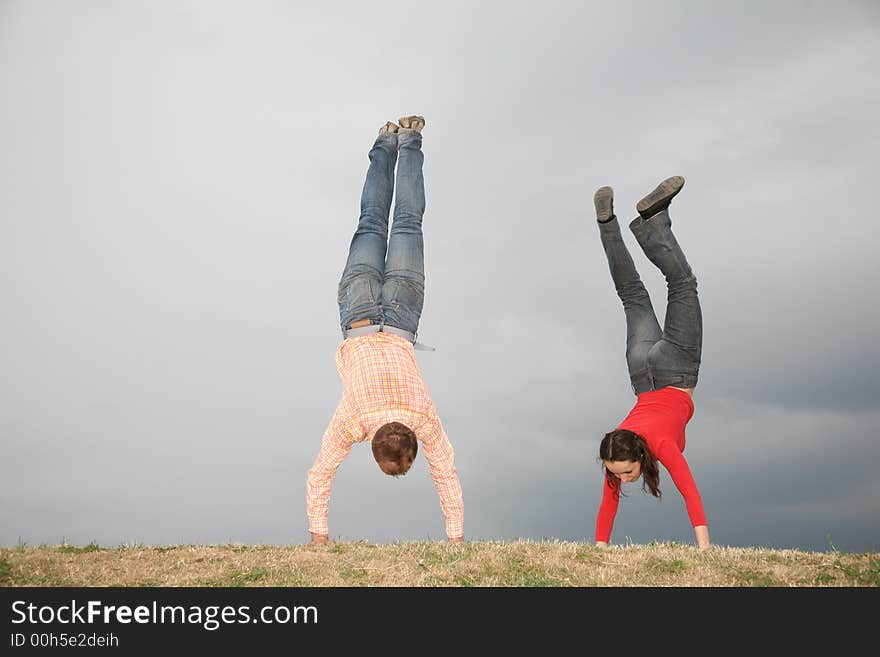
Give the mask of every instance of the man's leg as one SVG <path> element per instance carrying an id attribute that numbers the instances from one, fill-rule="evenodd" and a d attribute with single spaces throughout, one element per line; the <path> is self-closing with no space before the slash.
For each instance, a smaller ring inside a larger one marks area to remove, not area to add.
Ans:
<path id="1" fill-rule="evenodd" d="M 631 382 L 636 394 L 653 389 L 653 383 L 648 364 L 648 353 L 661 336 L 661 331 L 648 293 L 641 281 L 621 234 L 617 219 L 613 212 L 613 193 L 610 187 L 603 187 L 596 192 L 594 199 L 600 236 L 616 291 L 624 307 L 627 328 L 626 359 Z"/>
<path id="2" fill-rule="evenodd" d="M 381 303 L 386 249 L 388 237 L 388 220 L 394 188 L 394 169 L 397 158 L 398 138 L 396 125 L 389 122 L 380 131 L 369 154 L 370 163 L 361 196 L 361 210 L 357 228 L 351 242 L 348 257 L 338 288 L 338 298 L 341 327 L 346 330 L 359 320 L 369 320 L 377 325 L 383 318 Z"/>
<path id="3" fill-rule="evenodd" d="M 691 389 L 696 386 L 701 357 L 702 337 L 702 315 L 697 290 L 697 281 L 678 242 L 672 231 L 668 207 L 670 199 L 679 192 L 684 183 L 684 178 L 674 177 L 664 181 L 638 204 L 636 208 L 648 208 L 630 223 L 630 228 L 647 256 L 662 272 L 667 282 L 668 298 L 662 338 L 652 349 L 648 357 L 657 388 L 670 385 Z"/>
<path id="4" fill-rule="evenodd" d="M 399 158 L 397 169 L 396 199 L 384 273 L 383 302 L 385 320 L 388 325 L 416 333 L 424 303 L 424 252 L 422 222 L 425 206 L 422 142 L 421 130 L 424 125 L 423 117 L 411 116 L 400 118 L 401 128 L 398 135 Z"/>

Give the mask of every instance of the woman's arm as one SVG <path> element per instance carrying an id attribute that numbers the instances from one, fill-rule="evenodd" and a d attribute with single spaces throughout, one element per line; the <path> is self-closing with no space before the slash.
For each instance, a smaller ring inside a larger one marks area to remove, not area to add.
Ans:
<path id="1" fill-rule="evenodd" d="M 618 509 L 619 497 L 619 484 L 615 487 L 610 484 L 603 472 L 603 489 L 602 500 L 597 515 L 595 534 L 595 542 L 597 546 L 607 546 L 610 539 L 614 521 Z"/>
<path id="2" fill-rule="evenodd" d="M 708 547 L 709 543 L 708 525 L 703 506 L 701 497 L 687 462 L 680 450 L 674 445 L 668 442 L 664 442 L 656 455 L 669 473 L 676 487 L 684 499 L 689 517 L 694 530 L 697 543 L 700 547 Z"/>

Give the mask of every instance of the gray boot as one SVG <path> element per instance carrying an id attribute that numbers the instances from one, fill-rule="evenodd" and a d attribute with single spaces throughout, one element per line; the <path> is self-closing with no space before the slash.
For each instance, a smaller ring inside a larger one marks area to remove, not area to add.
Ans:
<path id="1" fill-rule="evenodd" d="M 636 208 L 642 218 L 647 219 L 668 207 L 673 197 L 677 195 L 681 190 L 685 181 L 683 177 L 679 176 L 673 176 L 663 181 L 651 192 L 638 202 Z"/>
<path id="2" fill-rule="evenodd" d="M 609 186 L 605 186 L 598 189 L 594 195 L 594 204 L 597 216 L 598 223 L 606 223 L 615 217 L 613 209 L 613 189 Z"/>

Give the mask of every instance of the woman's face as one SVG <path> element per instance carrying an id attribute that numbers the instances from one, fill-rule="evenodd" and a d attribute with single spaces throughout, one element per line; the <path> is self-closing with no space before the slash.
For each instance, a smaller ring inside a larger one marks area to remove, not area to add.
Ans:
<path id="1" fill-rule="evenodd" d="M 605 467 L 623 483 L 627 483 L 635 481 L 641 476 L 641 464 L 636 461 L 603 461 Z"/>

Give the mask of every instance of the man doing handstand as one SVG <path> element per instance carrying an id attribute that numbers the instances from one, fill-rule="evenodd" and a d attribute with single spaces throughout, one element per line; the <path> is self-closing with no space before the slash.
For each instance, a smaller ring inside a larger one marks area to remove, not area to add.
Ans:
<path id="1" fill-rule="evenodd" d="M 328 542 L 328 510 L 332 479 L 355 442 L 370 442 L 374 456 L 383 473 L 393 476 L 405 475 L 415 461 L 420 441 L 445 515 L 445 531 L 450 542 L 463 541 L 463 501 L 452 448 L 419 370 L 413 350 L 426 348 L 415 340 L 424 300 L 424 253 L 422 223 L 425 206 L 422 142 L 423 116 L 408 116 L 382 126 L 369 153 L 370 163 L 362 193 L 360 216 L 337 292 L 343 340 L 336 352 L 336 367 L 342 383 L 342 396 L 323 438 L 321 449 L 307 476 L 307 513 L 313 545 Z M 389 233 L 389 213 L 394 192 L 395 162 L 397 183 L 393 222 Z"/>

